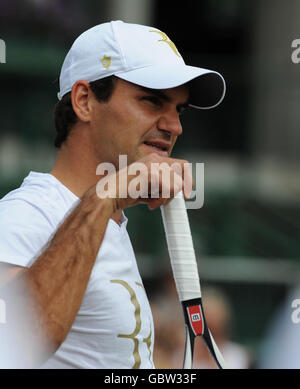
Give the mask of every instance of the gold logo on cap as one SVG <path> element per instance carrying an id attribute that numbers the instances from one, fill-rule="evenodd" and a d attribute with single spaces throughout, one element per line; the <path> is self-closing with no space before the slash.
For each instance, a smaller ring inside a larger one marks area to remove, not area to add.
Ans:
<path id="1" fill-rule="evenodd" d="M 100 60 L 104 68 L 105 67 L 108 71 L 111 64 L 111 57 L 107 57 L 105 54 L 101 60 Z"/>
<path id="2" fill-rule="evenodd" d="M 181 56 L 178 51 L 175 45 L 164 32 L 159 31 L 155 30 L 150 30 L 150 32 L 154 32 L 159 34 L 161 35 L 163 39 L 159 40 L 159 42 L 164 42 L 168 44 L 176 55 L 180 57 L 182 57 Z"/>

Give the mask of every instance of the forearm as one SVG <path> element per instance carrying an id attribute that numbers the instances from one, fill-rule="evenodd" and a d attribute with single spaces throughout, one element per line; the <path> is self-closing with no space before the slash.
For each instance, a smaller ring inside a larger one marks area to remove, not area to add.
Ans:
<path id="1" fill-rule="evenodd" d="M 26 307 L 25 315 L 30 322 L 29 327 L 38 331 L 27 334 L 28 339 L 32 337 L 33 344 L 45 343 L 53 352 L 58 348 L 68 334 L 82 301 L 95 260 L 104 236 L 108 221 L 114 211 L 110 201 L 97 199 L 97 201 L 84 201 L 70 214 L 59 228 L 46 249 L 29 269 L 25 270 L 19 279 L 25 292 L 22 298 L 26 299 L 26 303 L 21 305 Z M 42 337 L 45 338 L 37 341 L 33 340 Z M 41 350 L 37 350 L 38 355 Z"/>

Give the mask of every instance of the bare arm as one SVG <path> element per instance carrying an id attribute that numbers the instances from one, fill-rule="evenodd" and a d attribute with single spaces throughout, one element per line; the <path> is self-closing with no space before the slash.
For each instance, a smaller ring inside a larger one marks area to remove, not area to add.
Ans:
<path id="1" fill-rule="evenodd" d="M 79 309 L 100 247 L 103 240 L 109 218 L 118 211 L 142 202 L 147 202 L 150 208 L 153 209 L 170 200 L 161 198 L 145 201 L 141 198 L 110 198 L 102 199 L 97 196 L 96 187 L 92 187 L 83 197 L 81 202 L 65 220 L 59 228 L 47 248 L 30 268 L 18 271 L 16 277 L 8 284 L 16 286 L 17 291 L 13 296 L 10 306 L 16 307 L 16 324 L 22 316 L 29 320 L 21 331 L 16 330 L 14 334 L 20 341 L 14 340 L 17 353 L 22 348 L 27 351 L 26 358 L 30 357 L 32 365 L 40 364 L 54 353 L 64 340 L 68 333 Z M 150 162 L 165 161 L 172 162 L 172 160 L 151 155 L 143 160 L 150 166 Z M 143 178 L 150 184 L 150 176 L 148 175 Z M 127 171 L 121 171 L 117 174 L 127 174 Z M 158 187 L 162 188 L 163 184 L 161 179 Z"/>
<path id="2" fill-rule="evenodd" d="M 14 321 L 6 324 L 15 325 L 16 339 L 14 348 L 27 348 L 26 358 L 30 359 L 33 365 L 39 364 L 50 357 L 62 343 L 70 329 L 81 304 L 94 263 L 105 233 L 108 221 L 114 211 L 113 202 L 108 199 L 98 199 L 94 187 L 84 195 L 81 202 L 65 220 L 59 228 L 47 248 L 30 268 L 16 268 L 7 273 L 8 278 L 14 278 L 8 283 L 13 293 L 11 299 L 7 304 L 8 308 L 15 307 L 12 316 Z M 25 319 L 27 322 L 20 329 L 17 323 Z"/>
<path id="3" fill-rule="evenodd" d="M 80 306 L 92 269 L 98 252 L 104 236 L 108 221 L 113 212 L 112 203 L 108 200 L 100 200 L 95 194 L 86 196 L 81 203 L 67 218 L 58 230 L 48 248 L 26 273 L 26 278 L 35 296 L 38 296 L 38 304 L 42 307 L 47 329 L 57 346 L 63 341 L 69 330 Z"/>

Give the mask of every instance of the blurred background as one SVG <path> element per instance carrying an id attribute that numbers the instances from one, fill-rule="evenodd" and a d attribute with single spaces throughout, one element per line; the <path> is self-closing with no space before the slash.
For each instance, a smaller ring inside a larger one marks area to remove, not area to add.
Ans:
<path id="1" fill-rule="evenodd" d="M 292 302 L 300 297 L 300 182 L 299 178 L 300 150 L 300 65 L 292 62 L 292 40 L 300 38 L 300 0 L 224 0 L 190 0 L 185 2 L 149 0 L 15 0 L 0 0 L 0 38 L 6 42 L 6 63 L 0 63 L 0 196 L 19 186 L 30 171 L 49 172 L 55 160 L 53 112 L 57 99 L 59 73 L 64 57 L 77 36 L 90 27 L 109 20 L 122 20 L 156 27 L 166 32 L 176 45 L 188 64 L 214 69 L 222 73 L 227 83 L 227 92 L 224 102 L 216 109 L 209 111 L 187 110 L 182 119 L 184 131 L 173 152 L 177 157 L 205 164 L 205 200 L 202 209 L 188 210 L 202 284 L 204 305 L 210 327 L 231 368 L 300 368 L 300 324 L 292 322 Z M 143 205 L 125 211 L 129 219 L 128 228 L 153 311 L 156 327 L 155 360 L 157 368 L 181 368 L 185 333 L 181 309 L 174 288 L 160 210 L 150 211 Z M 215 368 L 201 344 L 197 342 L 195 367 Z"/>

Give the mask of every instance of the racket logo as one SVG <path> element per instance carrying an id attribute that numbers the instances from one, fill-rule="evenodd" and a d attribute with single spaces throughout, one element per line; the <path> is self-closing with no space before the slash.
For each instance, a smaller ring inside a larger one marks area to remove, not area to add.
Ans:
<path id="1" fill-rule="evenodd" d="M 191 316 L 192 322 L 196 322 L 201 320 L 201 316 L 198 314 L 192 314 Z"/>
<path id="2" fill-rule="evenodd" d="M 187 309 L 190 325 L 195 335 L 202 335 L 204 332 L 204 326 L 202 310 L 200 305 L 197 305 L 193 306 L 188 306 Z"/>

